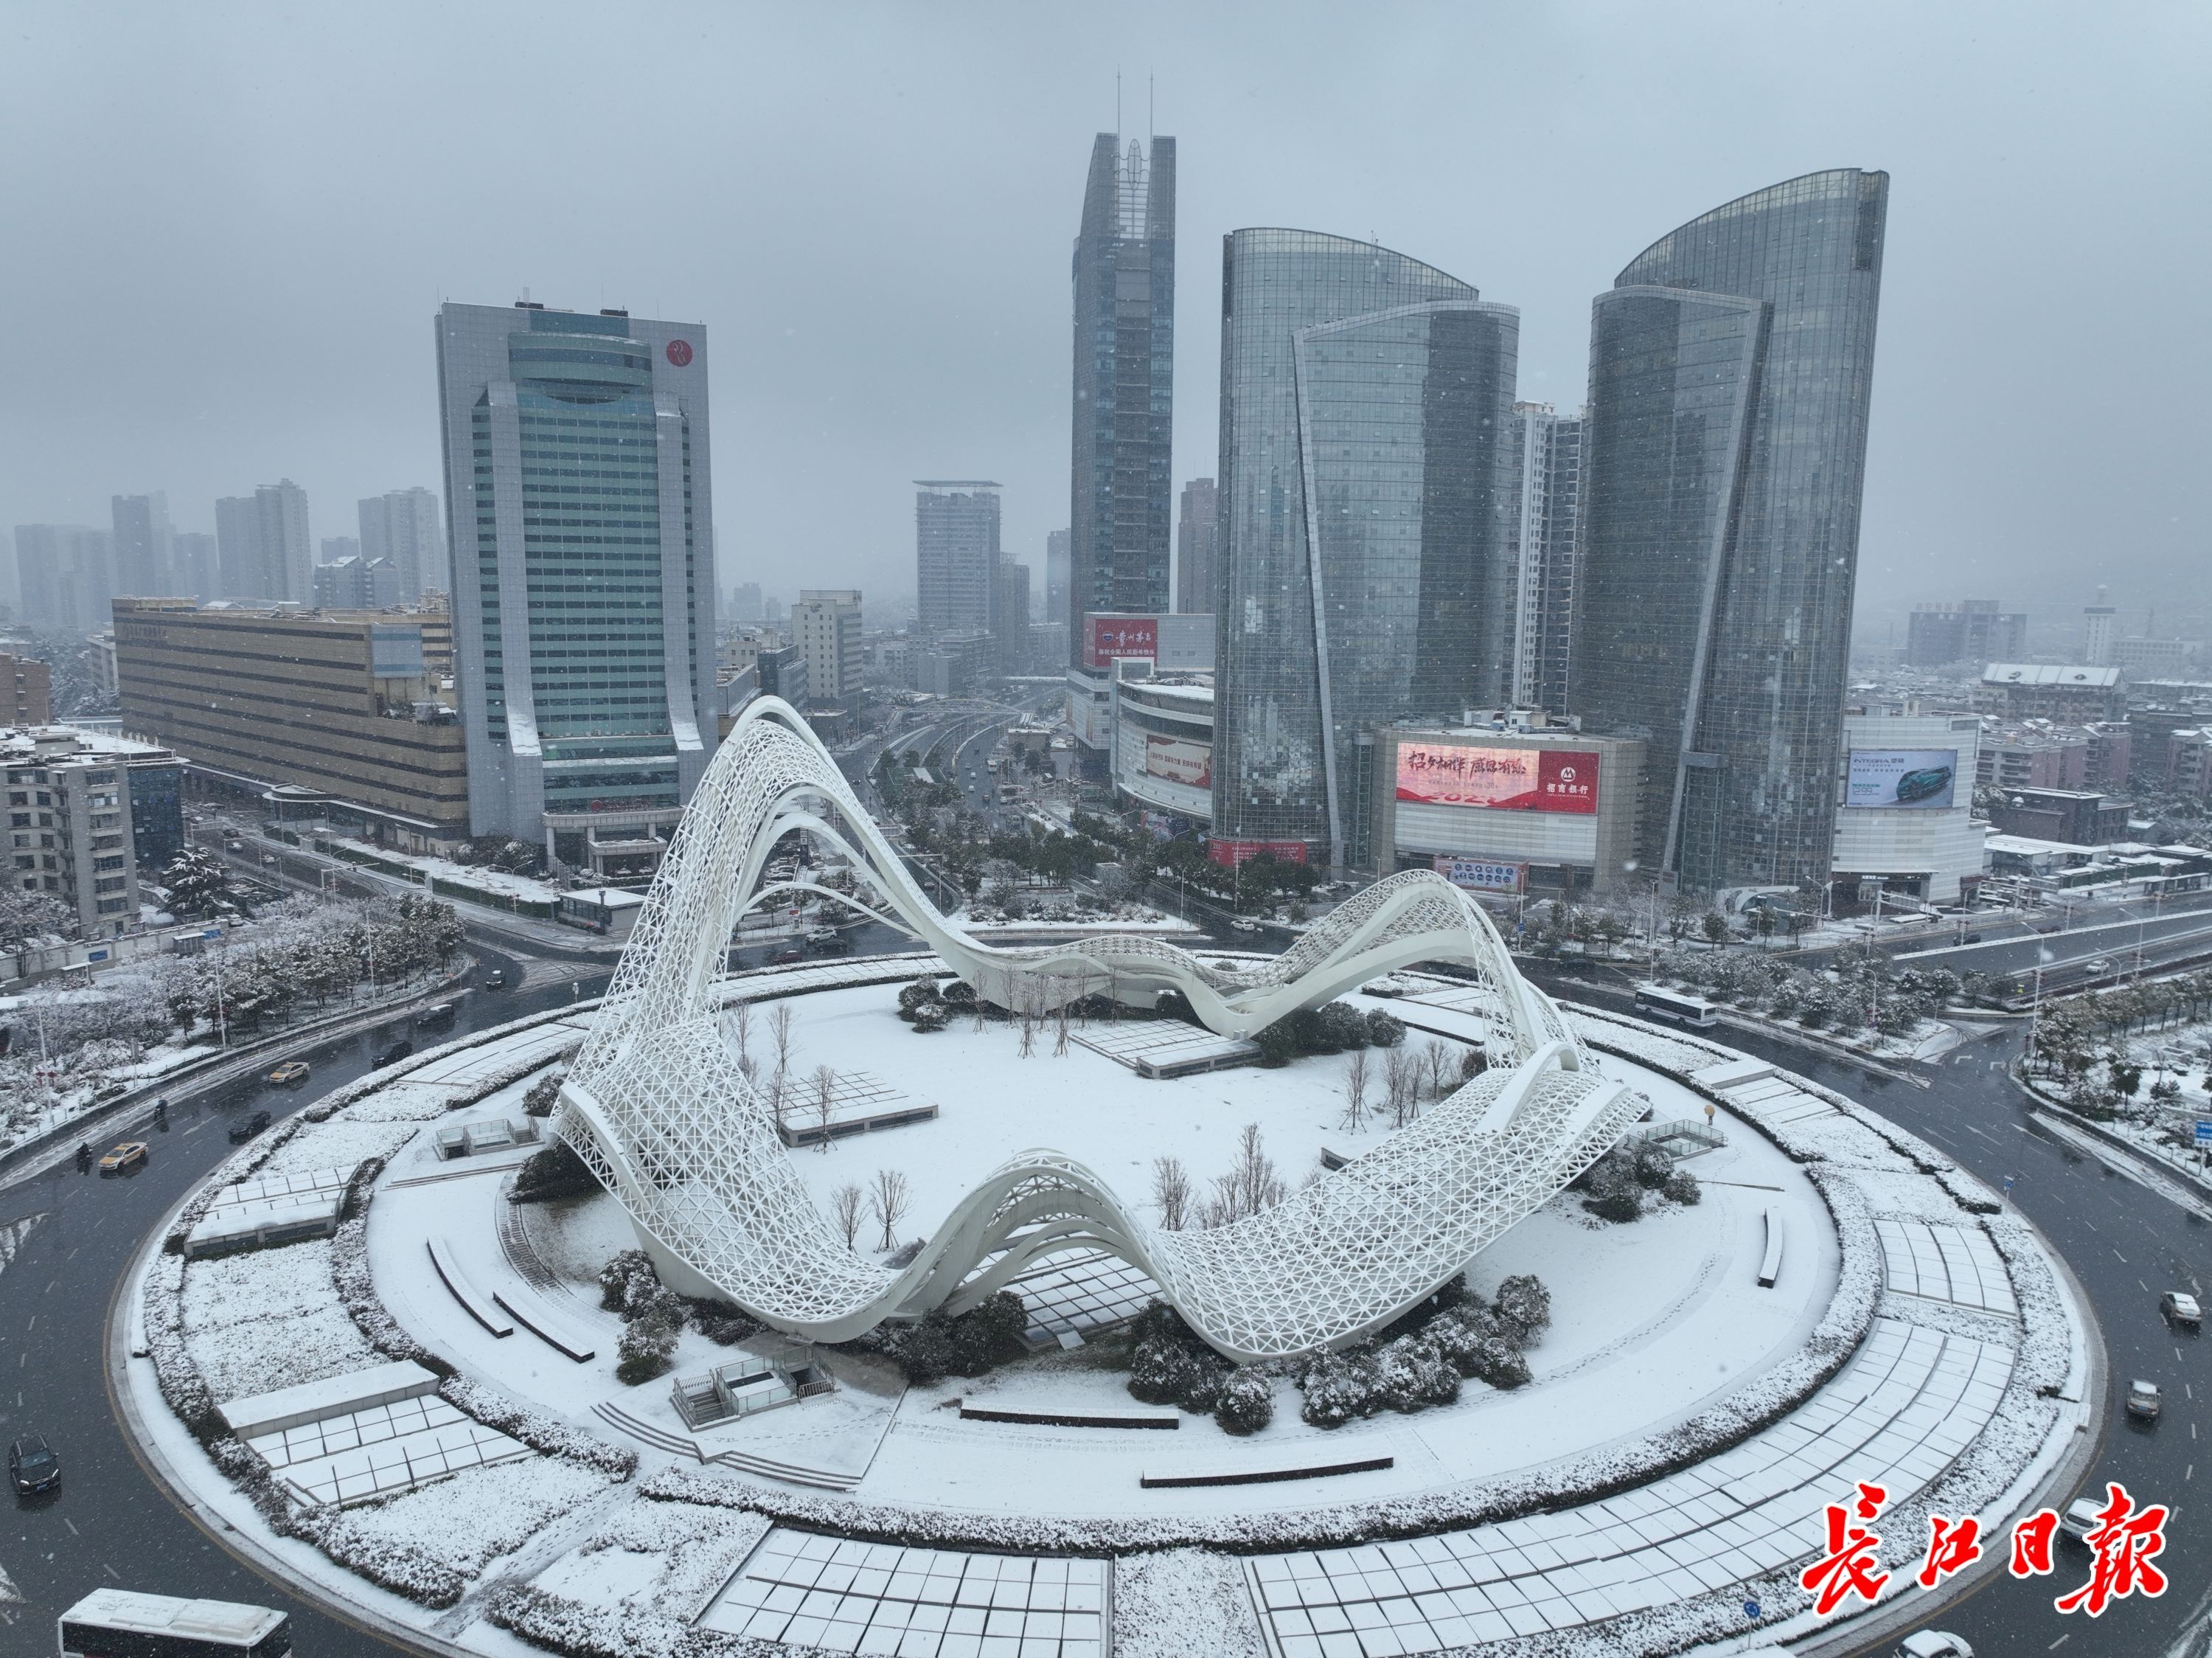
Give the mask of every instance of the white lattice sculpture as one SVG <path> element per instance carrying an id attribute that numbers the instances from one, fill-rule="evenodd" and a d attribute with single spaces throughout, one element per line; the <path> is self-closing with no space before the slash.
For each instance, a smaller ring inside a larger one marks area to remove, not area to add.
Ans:
<path id="1" fill-rule="evenodd" d="M 1382 1326 L 1433 1290 L 1604 1152 L 1643 1107 L 1641 1097 L 1595 1073 L 1550 999 L 1520 977 L 1487 917 L 1457 889 L 1426 871 L 1389 876 L 1346 901 L 1279 958 L 1232 970 L 1153 938 L 1118 936 L 1018 950 L 981 944 L 932 907 L 856 799 L 829 753 L 787 704 L 761 698 L 747 707 L 702 780 L 651 891 L 586 1044 L 562 1088 L 559 1131 L 622 1200 L 666 1282 L 685 1292 L 724 1296 L 781 1331 L 824 1340 L 848 1339 L 890 1318 L 971 1308 L 1044 1256 L 1099 1245 L 1150 1274 L 1193 1328 L 1231 1357 L 1256 1361 L 1340 1345 Z M 1051 1151 L 1024 1151 L 999 1167 L 962 1201 L 909 1265 L 896 1272 L 862 1260 L 837 1237 L 793 1172 L 767 1102 L 739 1070 L 720 1033 L 718 982 L 732 930 L 744 911 L 799 892 L 830 898 L 922 938 L 986 997 L 1006 1006 L 1048 1007 L 1095 991 L 1142 1005 L 1176 990 L 1213 1031 L 1243 1036 L 1381 973 L 1424 960 L 1449 960 L 1473 969 L 1492 1002 L 1492 1068 L 1350 1165 L 1259 1215 L 1213 1230 L 1159 1232 L 1082 1165 Z M 758 886 L 771 849 L 791 829 L 805 829 L 848 857 L 878 902 L 803 885 Z"/>

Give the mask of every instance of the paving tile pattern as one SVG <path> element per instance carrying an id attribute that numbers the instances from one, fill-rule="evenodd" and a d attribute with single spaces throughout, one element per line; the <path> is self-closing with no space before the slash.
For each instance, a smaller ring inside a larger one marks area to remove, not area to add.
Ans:
<path id="1" fill-rule="evenodd" d="M 1821 1510 L 1862 1479 L 1887 1484 L 1893 1503 L 1925 1486 L 1959 1455 L 1994 1416 L 2013 1364 L 2009 1349 L 1880 1318 L 1850 1365 L 1813 1400 L 1743 1444 L 1680 1474 L 1571 1510 L 1400 1542 L 1255 1557 L 1247 1566 L 1262 1627 L 1278 1658 L 1386 1658 L 1557 1630 L 1674 1602 L 1746 1580 L 1817 1551 Z"/>
<path id="2" fill-rule="evenodd" d="M 248 1439 L 247 1445 L 275 1470 L 280 1480 L 314 1503 L 343 1505 L 387 1496 L 461 1469 L 516 1460 L 533 1454 L 520 1442 L 468 1417 L 441 1399 L 431 1394 L 351 1411 Z"/>
<path id="3" fill-rule="evenodd" d="M 1104 1658 L 1109 1569 L 1106 1560 L 978 1554 L 866 1543 L 773 1528 L 699 1621 L 698 1626 L 756 1639 L 839 1653 L 896 1655 L 900 1658 Z"/>
<path id="4" fill-rule="evenodd" d="M 1877 1217 L 1874 1224 L 1884 1253 L 1887 1284 L 1892 1292 L 1951 1302 L 2017 1318 L 2019 1308 L 2006 1267 L 1988 1235 L 1979 1228 L 1933 1222 L 1906 1217 Z"/>

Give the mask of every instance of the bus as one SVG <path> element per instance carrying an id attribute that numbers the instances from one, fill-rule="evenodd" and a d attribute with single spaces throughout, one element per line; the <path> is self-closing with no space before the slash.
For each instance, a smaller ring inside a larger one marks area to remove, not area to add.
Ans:
<path id="1" fill-rule="evenodd" d="M 1637 987 L 1633 1003 L 1636 1011 L 1693 1028 L 1711 1028 L 1717 1023 L 1717 1004 L 1700 997 L 1646 984 Z"/>
<path id="2" fill-rule="evenodd" d="M 92 1592 L 59 1616 L 58 1643 L 61 1658 L 285 1658 L 293 1649 L 289 1615 L 273 1609 L 246 1604 L 102 1588 Z"/>

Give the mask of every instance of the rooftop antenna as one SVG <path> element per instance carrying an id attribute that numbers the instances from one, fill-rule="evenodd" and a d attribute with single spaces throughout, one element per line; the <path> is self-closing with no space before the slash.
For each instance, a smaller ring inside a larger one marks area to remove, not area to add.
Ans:
<path id="1" fill-rule="evenodd" d="M 1117 140 L 1121 129 L 1122 89 L 1122 72 L 1117 68 L 1116 76 L 1116 119 L 1115 130 Z"/>

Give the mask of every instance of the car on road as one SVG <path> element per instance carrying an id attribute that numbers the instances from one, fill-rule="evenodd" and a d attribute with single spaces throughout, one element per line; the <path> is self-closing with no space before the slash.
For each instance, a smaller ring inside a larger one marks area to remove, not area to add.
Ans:
<path id="1" fill-rule="evenodd" d="M 241 1144 L 253 1138 L 268 1127 L 271 1119 L 270 1113 L 265 1110 L 254 1112 L 251 1116 L 236 1119 L 228 1125 L 228 1137 L 231 1143 Z"/>
<path id="2" fill-rule="evenodd" d="M 507 981 L 503 969 L 493 968 L 486 973 L 482 982 L 482 988 L 488 991 L 495 991 L 504 989 Z"/>
<path id="3" fill-rule="evenodd" d="M 2094 1498 L 2076 1498 L 2069 1504 L 2061 1517 L 2061 1529 L 2063 1533 L 2078 1540 L 2086 1540 L 2089 1533 L 2098 1526 L 2100 1506 Z"/>
<path id="4" fill-rule="evenodd" d="M 2183 1292 L 2170 1290 L 2160 1295 L 2159 1301 L 2159 1308 L 2161 1315 L 2169 1325 L 2179 1325 L 2193 1329 L 2200 1327 L 2202 1320 L 2200 1306 L 2194 1295 Z"/>
<path id="5" fill-rule="evenodd" d="M 416 1015 L 414 1024 L 418 1028 L 428 1030 L 441 1030 L 450 1028 L 455 1021 L 459 1009 L 459 1004 L 452 1001 L 434 1005 Z"/>
<path id="6" fill-rule="evenodd" d="M 142 1164 L 146 1161 L 149 1151 L 147 1143 L 141 1141 L 129 1141 L 118 1143 L 100 1158 L 98 1166 L 102 1173 L 118 1173 Z"/>
<path id="7" fill-rule="evenodd" d="M 292 1086 L 305 1082 L 310 1074 L 310 1067 L 305 1061 L 295 1060 L 282 1063 L 267 1073 L 266 1081 L 271 1085 L 282 1087 Z"/>
<path id="8" fill-rule="evenodd" d="M 799 948 L 787 946 L 772 952 L 769 959 L 769 964 L 775 966 L 792 965 L 802 962 L 806 959 L 805 951 Z"/>
<path id="9" fill-rule="evenodd" d="M 2142 1420 L 2156 1420 L 2161 1413 L 2162 1396 L 2160 1388 L 2154 1384 L 2138 1379 L 2130 1383 L 2126 1394 L 2124 1409 L 2129 1417 Z"/>
<path id="10" fill-rule="evenodd" d="M 1260 923 L 1240 917 L 1231 921 L 1229 924 L 1233 930 L 1247 933 L 1255 933 L 1260 930 Z"/>
<path id="11" fill-rule="evenodd" d="M 372 1063 L 374 1068 L 384 1068 L 410 1057 L 414 1051 L 411 1041 L 402 1039 L 392 1044 L 375 1056 Z"/>
<path id="12" fill-rule="evenodd" d="M 1905 1637 L 1896 1649 L 1897 1658 L 1973 1658 L 1973 1649 L 1962 1637 L 1940 1631 L 1919 1631 Z"/>
<path id="13" fill-rule="evenodd" d="M 60 1460 L 42 1436 L 27 1433 L 12 1441 L 8 1452 L 8 1469 L 11 1488 L 19 1496 L 33 1495 L 52 1490 L 59 1484 L 61 1475 Z"/>

